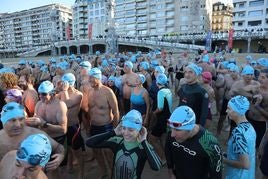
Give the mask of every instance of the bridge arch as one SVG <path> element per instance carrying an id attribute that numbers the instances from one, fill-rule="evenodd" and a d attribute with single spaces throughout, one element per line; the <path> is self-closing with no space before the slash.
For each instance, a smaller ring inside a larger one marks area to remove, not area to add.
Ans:
<path id="1" fill-rule="evenodd" d="M 61 48 L 60 46 L 60 54 L 63 55 L 67 55 L 67 47 L 66 46 L 62 46 Z"/>
<path id="2" fill-rule="evenodd" d="M 82 45 L 77 48 L 80 48 L 80 53 L 83 54 L 88 54 L 89 52 L 89 45 Z"/>
<path id="3" fill-rule="evenodd" d="M 75 45 L 69 47 L 70 53 L 71 54 L 77 54 L 77 46 L 73 46 Z"/>
<path id="4" fill-rule="evenodd" d="M 92 50 L 94 55 L 96 51 L 100 51 L 101 53 L 105 53 L 106 49 L 106 46 L 103 44 L 95 44 L 93 45 L 92 46 Z"/>

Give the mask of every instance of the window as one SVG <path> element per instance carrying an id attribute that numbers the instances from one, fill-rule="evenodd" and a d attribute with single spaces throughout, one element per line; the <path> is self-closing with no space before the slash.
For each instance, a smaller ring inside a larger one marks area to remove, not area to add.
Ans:
<path id="1" fill-rule="evenodd" d="M 254 1 L 250 1 L 249 3 L 249 7 L 253 7 L 260 6 L 264 5 L 264 0 L 258 0 Z"/>
<path id="2" fill-rule="evenodd" d="M 263 15 L 263 11 L 262 10 L 259 10 L 255 11 L 249 11 L 248 14 L 249 17 L 262 16 Z"/>
<path id="3" fill-rule="evenodd" d="M 238 26 L 243 26 L 243 22 L 238 22 Z"/>
<path id="4" fill-rule="evenodd" d="M 258 26 L 262 24 L 262 21 L 260 20 L 258 21 L 250 21 L 248 22 L 248 26 Z"/>
<path id="5" fill-rule="evenodd" d="M 95 15 L 99 15 L 99 10 L 95 10 Z"/>

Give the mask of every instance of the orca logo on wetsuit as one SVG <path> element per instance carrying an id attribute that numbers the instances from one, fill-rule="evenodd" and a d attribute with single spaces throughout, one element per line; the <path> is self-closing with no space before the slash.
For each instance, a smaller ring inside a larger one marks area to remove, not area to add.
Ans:
<path id="1" fill-rule="evenodd" d="M 221 163 L 222 159 L 221 151 L 218 145 L 214 145 L 214 147 L 216 151 L 218 156 L 219 156 L 219 160 L 217 162 L 216 172 L 220 172 L 222 164 L 222 161 Z"/>
<path id="2" fill-rule="evenodd" d="M 197 155 L 196 154 L 196 152 L 192 150 L 191 150 L 183 145 L 180 144 L 176 142 L 171 143 L 174 144 L 172 145 L 178 148 L 181 148 L 187 153 L 193 156 Z"/>

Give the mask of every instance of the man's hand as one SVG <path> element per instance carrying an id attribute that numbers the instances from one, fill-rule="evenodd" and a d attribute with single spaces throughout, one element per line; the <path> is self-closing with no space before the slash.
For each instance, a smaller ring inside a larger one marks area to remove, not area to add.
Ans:
<path id="1" fill-rule="evenodd" d="M 38 117 L 30 117 L 32 118 L 27 118 L 25 119 L 25 123 L 29 126 L 35 127 L 42 126 L 43 122 L 44 123 L 46 122 L 42 119 Z"/>
<path id="2" fill-rule="evenodd" d="M 58 168 L 61 163 L 64 159 L 64 155 L 60 154 L 55 154 L 50 157 L 53 159 L 53 160 L 47 163 L 46 168 L 45 166 L 46 171 L 52 171 Z"/>
<path id="3" fill-rule="evenodd" d="M 118 136 L 122 135 L 122 126 L 120 122 L 114 130 L 115 134 Z"/>
<path id="4" fill-rule="evenodd" d="M 146 140 L 147 136 L 147 129 L 144 127 L 142 127 L 140 131 L 138 136 L 138 140 L 140 143 L 145 140 Z"/>
<path id="5" fill-rule="evenodd" d="M 66 81 L 62 81 L 62 86 L 61 87 L 62 91 L 67 91 L 68 90 L 70 86 L 68 82 Z"/>

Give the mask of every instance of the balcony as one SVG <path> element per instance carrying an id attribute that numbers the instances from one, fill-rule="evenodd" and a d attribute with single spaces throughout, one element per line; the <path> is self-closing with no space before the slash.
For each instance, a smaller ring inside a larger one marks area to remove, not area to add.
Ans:
<path id="1" fill-rule="evenodd" d="M 147 3 L 145 2 L 143 3 L 137 3 L 136 8 L 137 9 L 147 8 Z"/>

